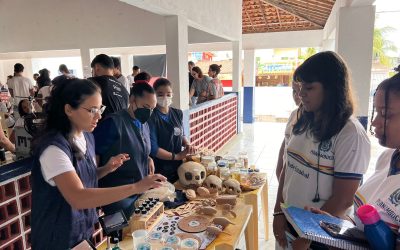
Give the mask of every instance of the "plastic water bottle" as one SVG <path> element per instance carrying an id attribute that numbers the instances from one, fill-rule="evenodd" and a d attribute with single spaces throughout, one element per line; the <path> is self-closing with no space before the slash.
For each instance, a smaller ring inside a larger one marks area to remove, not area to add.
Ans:
<path id="1" fill-rule="evenodd" d="M 385 250 L 391 249 L 395 249 L 395 235 L 386 223 L 380 219 L 380 216 L 377 210 L 371 205 L 364 205 L 357 209 L 357 215 L 361 221 L 364 225 L 364 233 L 372 249 L 376 250 L 380 249 Z"/>

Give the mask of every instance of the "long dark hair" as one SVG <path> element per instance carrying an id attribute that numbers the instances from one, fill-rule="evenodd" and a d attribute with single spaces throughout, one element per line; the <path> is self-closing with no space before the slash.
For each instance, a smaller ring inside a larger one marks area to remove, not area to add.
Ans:
<path id="1" fill-rule="evenodd" d="M 40 74 L 37 80 L 38 88 L 40 89 L 45 86 L 49 86 L 51 85 L 50 72 L 46 68 L 39 70 L 39 74 Z"/>
<path id="2" fill-rule="evenodd" d="M 64 79 L 52 89 L 47 105 L 46 111 L 46 116 L 44 130 L 44 134 L 34 140 L 35 141 L 34 145 L 39 145 L 42 138 L 59 133 L 65 137 L 71 146 L 74 154 L 77 159 L 81 159 L 84 155 L 75 144 L 73 141 L 72 130 L 72 125 L 64 110 L 65 105 L 68 104 L 74 109 L 78 109 L 81 104 L 89 97 L 100 91 L 99 87 L 91 81 L 79 79 L 75 78 L 76 79 Z"/>
<path id="3" fill-rule="evenodd" d="M 389 103 L 390 93 L 400 96 L 400 73 L 398 73 L 393 76 L 387 79 L 386 79 L 379 84 L 375 92 L 375 93 L 379 90 L 384 91 L 385 100 L 384 98 L 385 105 L 384 122 L 383 141 L 382 145 L 386 145 L 386 133 L 387 115 L 387 111 Z M 372 122 L 374 118 L 375 109 L 374 105 L 373 108 L 371 118 L 371 125 L 370 130 L 372 134 Z"/>
<path id="4" fill-rule="evenodd" d="M 203 73 L 201 69 L 199 68 L 201 67 L 195 66 L 192 68 L 192 72 L 193 71 L 197 73 L 199 78 L 203 78 Z"/>
<path id="5" fill-rule="evenodd" d="M 350 78 L 348 69 L 345 62 L 336 52 L 327 51 L 315 54 L 309 58 L 301 65 L 297 68 L 294 74 L 294 80 L 303 84 L 317 82 L 321 83 L 323 87 L 323 101 L 320 112 L 321 115 L 316 121 L 314 112 L 307 112 L 302 105 L 299 109 L 299 118 L 293 129 L 294 134 L 301 134 L 307 131 L 311 133 L 317 141 L 321 142 L 329 139 L 338 133 L 344 126 L 349 118 L 353 114 L 354 108 L 350 86 Z"/>

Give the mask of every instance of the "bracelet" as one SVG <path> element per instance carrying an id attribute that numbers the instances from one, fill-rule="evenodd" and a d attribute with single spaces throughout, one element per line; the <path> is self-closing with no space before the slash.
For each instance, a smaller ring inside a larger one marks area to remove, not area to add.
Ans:
<path id="1" fill-rule="evenodd" d="M 273 217 L 281 215 L 283 215 L 285 214 L 281 211 L 277 212 L 275 212 L 273 213 Z"/>
<path id="2" fill-rule="evenodd" d="M 175 153 L 172 152 L 171 155 L 172 153 L 172 160 L 175 160 Z"/>

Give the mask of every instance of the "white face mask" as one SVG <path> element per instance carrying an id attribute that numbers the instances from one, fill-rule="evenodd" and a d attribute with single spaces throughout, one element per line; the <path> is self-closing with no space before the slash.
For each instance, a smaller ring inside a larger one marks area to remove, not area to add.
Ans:
<path id="1" fill-rule="evenodd" d="M 162 97 L 157 97 L 157 104 L 160 106 L 166 108 L 164 107 L 169 107 L 172 103 L 172 97 L 164 96 Z"/>

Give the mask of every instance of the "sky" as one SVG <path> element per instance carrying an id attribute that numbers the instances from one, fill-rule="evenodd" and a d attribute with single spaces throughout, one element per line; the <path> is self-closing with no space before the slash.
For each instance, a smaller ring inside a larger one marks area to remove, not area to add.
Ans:
<path id="1" fill-rule="evenodd" d="M 382 27 L 389 26 L 395 28 L 396 30 L 387 35 L 387 39 L 392 41 L 396 46 L 399 50 L 396 56 L 400 56 L 400 0 L 375 0 L 376 10 L 376 14 L 375 27 L 379 28 Z"/>

